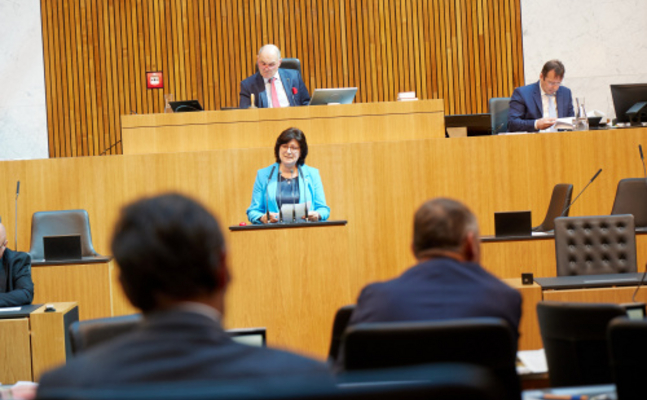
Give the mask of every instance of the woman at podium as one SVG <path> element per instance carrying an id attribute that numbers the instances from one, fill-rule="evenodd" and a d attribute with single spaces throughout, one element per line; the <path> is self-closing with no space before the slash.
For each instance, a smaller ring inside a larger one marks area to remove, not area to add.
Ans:
<path id="1" fill-rule="evenodd" d="M 297 128 L 288 128 L 280 134 L 276 142 L 274 150 L 276 163 L 258 171 L 253 191 L 251 204 L 247 211 L 248 220 L 254 224 L 283 222 L 287 223 L 313 221 L 324 221 L 328 219 L 331 210 L 326 203 L 324 191 L 321 179 L 317 169 L 305 165 L 305 160 L 308 153 L 307 141 L 303 132 Z"/>

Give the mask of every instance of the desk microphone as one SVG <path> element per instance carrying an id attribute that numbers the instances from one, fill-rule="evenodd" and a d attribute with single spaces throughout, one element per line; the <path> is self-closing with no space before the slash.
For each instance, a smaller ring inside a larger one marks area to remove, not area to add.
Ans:
<path id="1" fill-rule="evenodd" d="M 597 177 L 602 171 L 601 167 L 582 190 L 570 204 L 562 211 L 561 215 L 564 215 L 576 201 L 580 196 L 588 187 Z"/>
<path id="2" fill-rule="evenodd" d="M 14 251 L 18 251 L 17 245 L 18 229 L 18 201 L 20 186 L 20 181 L 17 181 L 16 195 L 15 202 L 15 220 L 14 224 L 15 228 L 14 241 Z"/>
<path id="3" fill-rule="evenodd" d="M 265 192 L 266 198 L 266 217 L 267 223 L 270 223 L 269 199 L 269 184 L 275 168 L 276 168 L 276 163 L 272 168 L 268 177 L 266 188 L 266 194 Z"/>

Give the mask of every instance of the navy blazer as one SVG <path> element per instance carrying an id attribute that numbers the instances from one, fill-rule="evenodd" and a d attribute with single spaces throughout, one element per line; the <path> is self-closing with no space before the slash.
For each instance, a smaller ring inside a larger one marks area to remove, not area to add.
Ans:
<path id="1" fill-rule="evenodd" d="M 317 381 L 332 383 L 332 377 L 324 364 L 301 356 L 283 351 L 240 344 L 232 340 L 217 322 L 205 315 L 187 310 L 176 309 L 147 315 L 142 325 L 137 329 L 87 351 L 70 360 L 62 367 L 44 374 L 40 379 L 39 392 L 57 388 L 93 388 L 138 383 L 159 383 L 185 381 L 217 381 L 234 382 L 238 379 L 249 378 L 284 378 L 294 376 L 309 377 Z"/>
<path id="2" fill-rule="evenodd" d="M 240 95 L 239 108 L 249 108 L 251 104 L 251 98 L 250 96 L 253 92 L 255 99 L 255 105 L 259 108 L 267 108 L 269 104 L 268 95 L 266 92 L 265 82 L 259 71 L 242 81 L 240 85 Z M 291 106 L 309 105 L 310 97 L 309 93 L 298 71 L 289 69 L 285 69 L 279 68 L 279 75 L 289 101 Z"/>
<path id="3" fill-rule="evenodd" d="M 511 98 L 508 119 L 508 132 L 537 132 L 534 125 L 535 120 L 543 118 L 543 110 L 539 80 L 538 82 L 515 89 Z M 556 91 L 557 113 L 559 118 L 570 117 L 574 116 L 574 111 L 571 91 L 567 87 L 562 86 Z"/>
<path id="4" fill-rule="evenodd" d="M 6 307 L 28 305 L 32 303 L 34 292 L 34 286 L 31 275 L 31 256 L 27 253 L 13 251 L 6 248 L 0 261 L 7 279 L 5 284 L 6 292 L 0 294 L 0 307 Z"/>
<path id="5" fill-rule="evenodd" d="M 497 317 L 507 321 L 517 336 L 521 313 L 521 297 L 520 293 L 485 270 L 478 264 L 467 262 L 460 262 L 450 258 L 436 258 L 421 263 L 407 270 L 399 277 L 389 281 L 370 284 L 363 289 L 358 299 L 356 307 L 349 322 L 349 326 L 366 322 L 399 322 L 454 319 L 480 317 Z"/>

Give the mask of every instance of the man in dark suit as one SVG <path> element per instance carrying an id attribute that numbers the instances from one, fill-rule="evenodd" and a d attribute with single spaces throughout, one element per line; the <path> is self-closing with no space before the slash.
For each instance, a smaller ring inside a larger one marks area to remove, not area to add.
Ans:
<path id="1" fill-rule="evenodd" d="M 565 71 L 564 65 L 558 60 L 551 60 L 544 65 L 540 74 L 540 78 L 538 82 L 515 89 L 511 98 L 508 120 L 508 131 L 513 132 L 525 131 L 534 132 L 551 128 L 555 123 L 557 118 L 574 117 L 573 101 L 570 89 L 561 86 Z"/>
<path id="2" fill-rule="evenodd" d="M 332 378 L 324 364 L 287 352 L 266 348 L 248 346 L 234 342 L 223 329 L 220 322 L 225 308 L 225 292 L 230 279 L 223 235 L 215 218 L 198 203 L 181 195 L 169 194 L 137 201 L 123 209 L 115 228 L 111 249 L 119 267 L 119 280 L 128 299 L 144 313 L 144 321 L 139 328 L 68 361 L 64 367 L 45 374 L 40 381 L 39 392 L 59 388 L 97 388 L 131 383 L 185 381 L 231 381 L 240 379 L 302 377 L 314 382 L 332 383 Z"/>
<path id="3" fill-rule="evenodd" d="M 239 108 L 250 108 L 252 101 L 250 97 L 254 97 L 253 103 L 259 108 L 274 108 L 307 105 L 310 100 L 310 96 L 299 72 L 294 70 L 280 68 L 281 62 L 280 50 L 274 44 L 267 44 L 260 49 L 257 58 L 258 72 L 241 82 Z"/>
<path id="4" fill-rule="evenodd" d="M 497 317 L 506 320 L 517 335 L 521 312 L 521 297 L 519 292 L 496 278 L 479 265 L 480 253 L 480 242 L 476 218 L 466 206 L 452 199 L 438 198 L 425 202 L 415 214 L 412 249 L 418 263 L 393 280 L 370 284 L 362 290 L 348 326 L 368 322 L 391 322 L 444 320 L 477 317 Z M 337 367 L 343 362 L 340 357 Z"/>
<path id="5" fill-rule="evenodd" d="M 32 303 L 34 291 L 34 285 L 31 276 L 31 259 L 28 253 L 9 250 L 7 247 L 8 243 L 5 226 L 0 222 L 0 307 L 6 307 L 28 305 Z"/>

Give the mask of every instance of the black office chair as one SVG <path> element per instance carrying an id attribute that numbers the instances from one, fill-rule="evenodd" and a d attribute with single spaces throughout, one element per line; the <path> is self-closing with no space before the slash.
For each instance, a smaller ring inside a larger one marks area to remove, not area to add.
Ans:
<path id="1" fill-rule="evenodd" d="M 499 98 L 490 98 L 488 104 L 488 111 L 491 117 L 492 135 L 495 135 L 501 132 L 506 132 L 507 130 L 510 97 L 501 97 Z"/>
<path id="2" fill-rule="evenodd" d="M 88 257 L 109 258 L 100 255 L 96 252 L 93 246 L 92 238 L 88 214 L 86 210 L 64 210 L 60 211 L 55 211 L 37 212 L 33 214 L 32 220 L 30 253 L 32 260 L 36 261 L 45 259 L 44 250 L 43 237 L 48 236 L 71 235 L 80 235 L 81 239 L 82 257 Z"/>
<path id="3" fill-rule="evenodd" d="M 333 324 L 330 346 L 329 345 L 328 359 L 329 363 L 334 363 L 338 357 L 343 335 L 354 310 L 356 305 L 347 305 L 342 307 L 337 310 Z"/>
<path id="4" fill-rule="evenodd" d="M 647 340 L 647 319 L 633 320 L 626 317 L 617 317 L 610 322 L 608 328 L 608 341 L 610 349 L 610 363 L 618 398 L 624 400 L 643 400 L 645 396 L 644 390 L 645 384 L 643 380 L 647 374 Z"/>
<path id="5" fill-rule="evenodd" d="M 286 69 L 290 69 L 298 71 L 299 75 L 302 75 L 301 63 L 299 59 L 297 58 L 284 58 L 281 60 L 281 64 L 280 68 Z M 257 64 L 254 71 L 258 72 L 258 65 Z"/>
<path id="6" fill-rule="evenodd" d="M 555 244 L 557 271 L 557 276 L 589 275 L 636 272 L 637 268 L 636 259 L 636 252 L 635 229 L 632 215 L 615 215 L 611 216 L 563 217 L 555 218 Z"/>
<path id="7" fill-rule="evenodd" d="M 623 214 L 633 214 L 635 226 L 640 228 L 647 227 L 647 180 L 644 178 L 627 178 L 619 181 L 614 202 L 611 213 L 612 215 Z"/>
<path id="8" fill-rule="evenodd" d="M 368 323 L 355 325 L 347 329 L 343 339 L 344 371 L 395 367 L 435 362 L 456 362 L 474 364 L 489 368 L 506 390 L 505 398 L 519 400 L 521 396 L 520 384 L 515 365 L 516 355 L 515 337 L 510 326 L 503 320 L 496 318 L 473 318 L 453 320 L 393 323 Z"/>
<path id="9" fill-rule="evenodd" d="M 556 184 L 553 190 L 550 201 L 544 221 L 539 225 L 532 228 L 532 232 L 548 232 L 554 230 L 554 220 L 559 217 L 568 216 L 570 209 L 566 209 L 569 205 L 571 201 L 573 186 L 572 184 Z"/>
<path id="10" fill-rule="evenodd" d="M 617 304 L 603 303 L 587 303 L 553 302 L 542 301 L 537 304 L 537 312 L 540 330 L 547 360 L 550 383 L 553 387 L 604 384 L 613 382 L 609 360 L 609 356 L 607 340 L 607 324 L 615 317 L 626 315 L 625 309 Z"/>
<path id="11" fill-rule="evenodd" d="M 104 318 L 80 321 L 76 321 L 70 325 L 69 331 L 72 353 L 75 355 L 83 351 L 135 330 L 141 323 L 143 319 L 141 314 L 128 315 Z"/>

